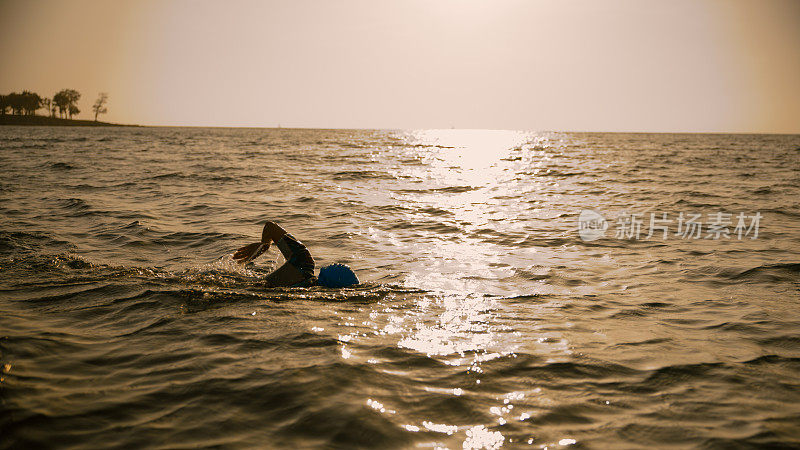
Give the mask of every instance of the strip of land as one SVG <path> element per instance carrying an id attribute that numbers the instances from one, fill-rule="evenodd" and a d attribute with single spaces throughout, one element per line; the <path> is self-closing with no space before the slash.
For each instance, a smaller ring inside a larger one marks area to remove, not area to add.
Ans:
<path id="1" fill-rule="evenodd" d="M 45 116 L 13 115 L 7 114 L 5 115 L 0 115 L 0 125 L 37 126 L 139 126 L 137 125 L 128 125 L 88 120 L 66 119 Z"/>

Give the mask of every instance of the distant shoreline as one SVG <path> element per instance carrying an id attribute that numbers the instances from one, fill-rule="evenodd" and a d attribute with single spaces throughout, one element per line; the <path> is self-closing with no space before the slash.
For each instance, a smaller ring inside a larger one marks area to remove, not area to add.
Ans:
<path id="1" fill-rule="evenodd" d="M 337 130 L 341 131 L 352 130 L 395 130 L 400 131 L 412 129 L 394 128 L 359 128 L 323 127 L 319 128 L 290 126 L 286 127 L 255 126 L 183 125 L 154 125 L 120 124 L 89 120 L 65 119 L 37 115 L 30 116 L 6 114 L 0 116 L 0 126 L 6 125 L 11 126 L 79 126 L 161 128 L 205 128 L 238 129 L 305 130 Z M 784 135 L 796 136 L 800 133 L 776 132 L 737 131 L 733 132 L 719 131 L 607 131 L 565 130 L 525 130 L 503 129 L 486 129 L 484 130 L 535 132 L 536 133 L 545 132 L 591 134 L 668 134 L 691 135 Z M 452 130 L 448 128 L 422 128 L 426 130 Z M 453 130 L 466 130 L 460 128 L 456 128 Z"/>
<path id="2" fill-rule="evenodd" d="M 10 115 L 0 115 L 0 125 L 36 126 L 104 126 L 127 127 L 138 127 L 139 125 L 116 124 L 112 123 L 89 120 L 66 119 L 37 115 L 33 116 L 17 115 Z"/>

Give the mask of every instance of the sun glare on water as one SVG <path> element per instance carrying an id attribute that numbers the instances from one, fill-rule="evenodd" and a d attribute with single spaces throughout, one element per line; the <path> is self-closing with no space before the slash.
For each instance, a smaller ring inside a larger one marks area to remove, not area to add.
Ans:
<path id="1" fill-rule="evenodd" d="M 400 180 L 413 180 L 408 189 L 397 190 L 391 194 L 395 201 L 406 209 L 405 222 L 411 224 L 432 224 L 429 230 L 414 230 L 423 236 L 412 239 L 401 239 L 417 257 L 419 264 L 408 268 L 407 284 L 428 289 L 451 291 L 488 292 L 481 280 L 496 280 L 512 276 L 513 272 L 501 258 L 508 256 L 509 249 L 495 242 L 489 242 L 473 234 L 482 229 L 491 229 L 518 234 L 524 239 L 524 219 L 530 205 L 509 201 L 508 190 L 536 189 L 537 176 L 525 176 L 523 181 L 518 180 L 520 172 L 533 171 L 548 164 L 548 154 L 542 149 L 548 144 L 543 136 L 528 132 L 497 130 L 473 130 L 445 129 L 441 130 L 419 130 L 401 133 L 402 149 L 391 154 L 392 158 L 408 161 L 418 160 L 421 164 L 402 164 L 389 171 Z"/>
<path id="2" fill-rule="evenodd" d="M 487 172 L 488 169 L 498 169 L 503 158 L 508 157 L 511 151 L 530 141 L 533 136 L 527 132 L 500 130 L 476 130 L 447 129 L 443 130 L 421 130 L 411 132 L 407 138 L 409 142 L 413 142 L 420 147 L 433 150 L 435 159 L 442 163 L 437 165 L 444 171 L 453 169 L 458 174 L 464 176 L 477 184 L 485 184 L 492 181 L 492 171 Z M 480 174 L 474 173 L 481 170 Z"/>

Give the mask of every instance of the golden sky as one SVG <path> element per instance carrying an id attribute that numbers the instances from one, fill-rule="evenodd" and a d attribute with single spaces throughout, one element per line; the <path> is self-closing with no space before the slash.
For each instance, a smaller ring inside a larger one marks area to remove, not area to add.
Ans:
<path id="1" fill-rule="evenodd" d="M 29 89 L 48 97 L 61 88 L 75 88 L 83 94 L 80 118 L 91 118 L 90 108 L 99 91 L 110 94 L 108 121 L 160 125 L 382 128 L 471 128 L 541 130 L 759 132 L 800 133 L 800 0 L 678 0 L 662 1 L 558 0 L 477 0 L 205 1 L 114 1 L 0 0 L 0 93 Z"/>

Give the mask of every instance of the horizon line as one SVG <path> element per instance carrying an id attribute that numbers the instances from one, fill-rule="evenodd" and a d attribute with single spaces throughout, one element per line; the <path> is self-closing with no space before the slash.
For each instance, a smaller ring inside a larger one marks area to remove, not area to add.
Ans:
<path id="1" fill-rule="evenodd" d="M 340 130 L 383 131 L 437 130 L 472 130 L 495 131 L 510 131 L 532 133 L 594 133 L 617 134 L 724 134 L 747 135 L 778 135 L 793 136 L 800 135 L 800 130 L 793 132 L 763 131 L 691 131 L 685 130 L 681 131 L 667 130 L 658 131 L 646 130 L 590 130 L 568 129 L 564 130 L 546 129 L 539 130 L 527 129 L 500 128 L 462 127 L 349 127 L 326 126 L 322 127 L 304 126 L 294 126 L 240 125 L 182 125 L 160 124 L 143 124 L 112 122 L 89 119 L 83 119 L 76 116 L 71 119 L 58 119 L 65 121 L 100 122 L 109 125 L 160 128 L 206 128 L 243 129 L 277 129 L 312 130 Z M 34 117 L 51 118 L 50 116 L 35 114 L 31 116 L 12 114 L 6 114 L 0 117 Z M 6 126 L 60 126 L 46 124 L 2 124 Z M 61 126 L 69 126 L 67 123 Z"/>

